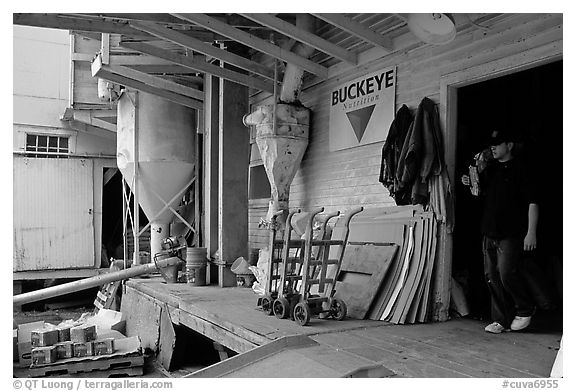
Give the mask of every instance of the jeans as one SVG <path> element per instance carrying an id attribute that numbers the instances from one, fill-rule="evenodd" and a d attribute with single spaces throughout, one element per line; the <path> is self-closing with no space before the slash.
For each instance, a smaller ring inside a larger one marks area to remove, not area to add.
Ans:
<path id="1" fill-rule="evenodd" d="M 534 310 L 534 304 L 531 296 L 520 269 L 523 267 L 522 262 L 523 240 L 518 238 L 494 239 L 484 236 L 483 241 L 484 267 L 485 278 L 491 297 L 491 310 L 492 320 L 499 323 L 508 329 L 515 316 L 531 316 Z"/>

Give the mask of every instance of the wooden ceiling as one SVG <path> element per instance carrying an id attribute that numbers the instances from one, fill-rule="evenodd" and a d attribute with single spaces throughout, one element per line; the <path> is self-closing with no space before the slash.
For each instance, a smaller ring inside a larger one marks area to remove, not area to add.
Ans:
<path id="1" fill-rule="evenodd" d="M 305 71 L 305 85 L 312 85 L 327 79 L 332 66 L 347 69 L 359 66 L 360 55 L 371 50 L 377 51 L 382 57 L 400 49 L 394 46 L 395 39 L 409 32 L 404 14 L 306 14 L 313 26 L 310 30 L 297 27 L 297 21 L 303 17 L 296 14 L 146 14 L 134 13 L 110 14 L 56 14 L 13 14 L 13 24 L 70 30 L 95 39 L 102 39 L 103 34 L 110 34 L 110 39 L 106 46 L 110 53 L 102 53 L 92 64 L 93 75 L 137 89 L 148 88 L 153 93 L 161 93 L 167 98 L 192 107 L 201 108 L 202 75 L 210 74 L 248 86 L 254 94 L 261 91 L 273 92 L 276 66 L 277 80 L 281 80 L 285 63 L 292 63 Z M 313 54 L 306 58 L 295 53 L 292 48 L 299 42 L 314 48 Z M 476 20 L 466 19 L 471 23 L 484 21 L 495 14 L 477 14 Z M 461 16 L 456 25 L 463 25 Z"/>

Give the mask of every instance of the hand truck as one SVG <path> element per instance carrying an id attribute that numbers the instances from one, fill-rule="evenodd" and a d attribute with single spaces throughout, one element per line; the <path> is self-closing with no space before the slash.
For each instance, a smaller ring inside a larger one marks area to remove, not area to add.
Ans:
<path id="1" fill-rule="evenodd" d="M 292 222 L 292 217 L 296 214 L 302 211 L 298 209 L 289 213 L 287 218 L 282 251 L 279 287 L 277 296 L 272 303 L 272 311 L 277 318 L 282 319 L 291 316 L 293 308 L 299 299 L 298 286 L 302 278 L 301 274 L 303 263 L 305 240 L 300 238 L 291 239 L 293 229 Z M 291 254 L 291 249 L 297 250 Z"/>
<path id="2" fill-rule="evenodd" d="M 292 229 L 290 222 L 294 213 L 301 213 L 299 208 L 288 213 L 286 221 L 286 226 L 283 239 L 277 239 L 279 226 L 276 220 L 278 216 L 284 213 L 284 211 L 279 211 L 272 216 L 269 225 L 270 234 L 269 241 L 269 256 L 266 274 L 265 291 L 263 296 L 258 299 L 257 306 L 261 308 L 267 315 L 273 315 L 273 303 L 279 294 L 280 288 L 284 282 L 281 279 L 285 269 L 285 264 L 282 259 L 284 252 L 290 253 L 290 248 L 303 248 L 303 240 L 298 241 L 294 240 L 290 241 L 290 237 Z"/>
<path id="3" fill-rule="evenodd" d="M 307 224 L 307 229 L 305 234 L 304 255 L 301 280 L 298 294 L 292 297 L 298 297 L 298 302 L 293 306 L 292 314 L 294 321 L 303 327 L 308 323 L 312 315 L 326 315 L 337 320 L 342 320 L 346 317 L 347 309 L 345 302 L 339 299 L 334 298 L 336 279 L 339 273 L 349 233 L 349 224 L 352 217 L 363 210 L 363 206 L 349 210 L 344 217 L 344 227 L 343 238 L 335 240 L 321 238 L 313 240 L 313 220 L 316 215 L 323 212 L 324 208 L 320 208 L 311 212 Z M 339 216 L 341 212 L 335 212 L 328 215 L 323 224 L 324 229 L 331 218 Z M 330 250 L 331 246 L 336 246 L 336 258 L 329 259 Z M 320 247 L 317 259 L 312 259 L 313 247 Z M 326 277 L 329 265 L 334 265 L 331 270 L 330 277 Z M 317 286 L 317 294 L 311 294 L 311 288 Z M 278 306 L 287 304 L 279 300 Z"/>

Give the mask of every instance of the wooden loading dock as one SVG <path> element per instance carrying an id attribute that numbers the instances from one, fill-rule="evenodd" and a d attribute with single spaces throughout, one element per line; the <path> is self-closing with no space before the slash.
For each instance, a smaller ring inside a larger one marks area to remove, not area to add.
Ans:
<path id="1" fill-rule="evenodd" d="M 171 322 L 187 327 L 240 354 L 190 376 L 218 377 L 227 375 L 237 377 L 340 377 L 369 370 L 383 377 L 548 377 L 560 343 L 561 332 L 535 328 L 530 332 L 502 334 L 496 337 L 486 334 L 478 321 L 463 319 L 431 324 L 399 325 L 378 321 L 348 319 L 343 321 L 313 319 L 308 326 L 302 327 L 289 320 L 279 320 L 256 309 L 257 295 L 245 288 L 192 287 L 182 284 L 164 284 L 161 279 L 140 279 L 127 282 L 122 305 L 128 315 L 126 334 L 141 336 L 143 347 L 162 350 L 172 348 L 171 344 L 166 345 L 160 333 L 168 315 Z"/>

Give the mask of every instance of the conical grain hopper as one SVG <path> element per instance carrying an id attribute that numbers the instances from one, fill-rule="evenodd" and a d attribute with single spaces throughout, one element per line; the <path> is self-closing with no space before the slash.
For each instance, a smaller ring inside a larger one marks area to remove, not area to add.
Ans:
<path id="1" fill-rule="evenodd" d="M 269 221 L 273 213 L 279 210 L 287 210 L 289 205 L 289 195 L 291 183 L 297 171 L 308 144 L 310 115 L 310 110 L 305 107 L 287 104 L 261 105 L 254 112 L 243 117 L 245 126 L 255 125 L 256 129 L 256 141 L 271 187 L 271 198 L 267 217 Z M 276 123 L 274 126 L 274 107 L 276 107 Z"/>
<path id="2" fill-rule="evenodd" d="M 124 93 L 118 101 L 117 132 L 117 164 L 126 181 L 134 192 L 133 184 L 135 159 L 138 163 L 137 178 L 137 188 L 140 205 L 151 224 L 151 256 L 161 251 L 161 240 L 169 236 L 169 225 L 174 216 L 168 207 L 175 208 L 194 174 L 194 133 L 195 112 L 191 109 L 150 94 L 140 92 L 136 94 Z"/>

